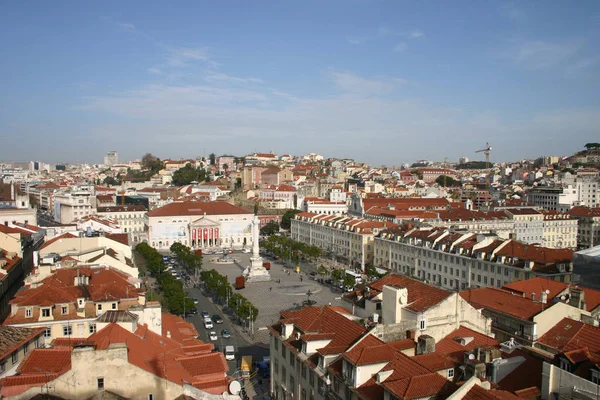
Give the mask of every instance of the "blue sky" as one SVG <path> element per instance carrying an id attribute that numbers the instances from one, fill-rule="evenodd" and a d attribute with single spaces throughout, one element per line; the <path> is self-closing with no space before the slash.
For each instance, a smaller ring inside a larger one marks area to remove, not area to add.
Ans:
<path id="1" fill-rule="evenodd" d="M 493 161 L 569 154 L 600 137 L 600 1 L 532 1 L 514 2 L 472 1 L 430 2 L 324 0 L 316 1 L 116 2 L 0 2 L 0 136 L 5 144 L 0 151 L 1 160 L 83 161 L 100 162 L 107 151 L 118 150 L 122 159 L 136 159 L 148 151 L 162 158 L 230 153 L 242 155 L 255 151 L 300 154 L 314 152 L 333 157 L 351 157 L 377 165 L 396 165 L 418 159 L 455 160 L 462 156 L 477 158 L 474 152 L 490 141 Z"/>

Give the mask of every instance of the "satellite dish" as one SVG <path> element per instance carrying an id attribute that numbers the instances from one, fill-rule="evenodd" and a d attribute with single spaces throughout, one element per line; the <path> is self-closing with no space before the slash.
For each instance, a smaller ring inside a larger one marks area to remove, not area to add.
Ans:
<path id="1" fill-rule="evenodd" d="M 237 395 L 240 393 L 241 389 L 241 384 L 237 381 L 232 381 L 229 385 L 229 392 L 233 395 Z"/>
<path id="2" fill-rule="evenodd" d="M 469 354 L 468 358 L 470 359 L 468 360 L 473 360 L 475 359 L 475 355 L 471 353 L 472 354 Z"/>
<path id="3" fill-rule="evenodd" d="M 546 294 L 550 294 L 550 290 L 548 289 L 546 289 L 545 292 Z"/>

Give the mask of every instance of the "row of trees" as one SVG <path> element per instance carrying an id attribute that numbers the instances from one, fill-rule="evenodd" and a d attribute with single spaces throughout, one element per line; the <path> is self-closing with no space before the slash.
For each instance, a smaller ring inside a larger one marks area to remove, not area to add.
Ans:
<path id="1" fill-rule="evenodd" d="M 199 182 L 209 181 L 210 177 L 206 173 L 205 169 L 201 167 L 195 167 L 188 163 L 183 167 L 177 170 L 173 174 L 172 181 L 174 185 L 178 186 L 187 185 L 194 181 Z"/>
<path id="2" fill-rule="evenodd" d="M 163 297 L 163 306 L 166 306 L 169 312 L 180 315 L 186 311 L 195 308 L 193 301 L 187 297 L 181 282 L 165 271 L 165 267 L 163 257 L 159 254 L 157 250 L 153 248 L 143 241 L 135 247 L 136 251 L 145 259 L 147 268 L 151 275 L 155 277 Z"/>
<path id="3" fill-rule="evenodd" d="M 202 266 L 203 259 L 201 254 L 197 254 L 192 250 L 188 247 L 180 243 L 176 242 L 170 246 L 170 251 L 176 256 L 179 261 L 190 273 L 194 273 L 196 270 L 200 270 Z"/>
<path id="4" fill-rule="evenodd" d="M 323 252 L 321 248 L 316 246 L 310 245 L 300 242 L 295 241 L 288 237 L 275 235 L 269 237 L 261 242 L 260 246 L 277 257 L 284 259 L 288 259 L 294 262 L 298 262 L 302 258 L 311 259 L 316 261 L 316 259 L 322 256 Z"/>
<path id="5" fill-rule="evenodd" d="M 207 290 L 213 292 L 218 300 L 226 304 L 229 309 L 233 310 L 236 315 L 243 321 L 250 319 L 254 322 L 258 318 L 259 311 L 253 304 L 240 294 L 234 292 L 233 288 L 229 283 L 226 276 L 219 274 L 215 269 L 208 271 L 202 271 L 200 275 L 205 285 Z"/>

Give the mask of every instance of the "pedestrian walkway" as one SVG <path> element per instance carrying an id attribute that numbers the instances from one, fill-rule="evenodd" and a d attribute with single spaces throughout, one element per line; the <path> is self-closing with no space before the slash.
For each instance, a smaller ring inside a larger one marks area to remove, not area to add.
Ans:
<path id="1" fill-rule="evenodd" d="M 303 273 L 298 274 L 290 268 L 283 267 L 280 263 L 269 260 L 271 264 L 271 282 L 260 282 L 249 284 L 245 288 L 237 291 L 258 308 L 259 314 L 252 333 L 242 332 L 250 342 L 269 344 L 269 333 L 267 327 L 280 319 L 280 311 L 303 306 L 304 302 L 309 299 L 307 292 L 311 292 L 310 299 L 317 305 L 342 305 L 341 298 L 342 292 L 335 290 L 328 286 L 324 286 Z M 225 275 L 230 283 L 235 287 L 235 278 L 241 275 L 244 268 L 248 265 L 249 261 L 247 257 L 240 257 L 241 262 L 237 264 L 230 264 L 226 265 L 220 264 L 205 263 L 204 269 L 214 269 L 221 274 Z"/>

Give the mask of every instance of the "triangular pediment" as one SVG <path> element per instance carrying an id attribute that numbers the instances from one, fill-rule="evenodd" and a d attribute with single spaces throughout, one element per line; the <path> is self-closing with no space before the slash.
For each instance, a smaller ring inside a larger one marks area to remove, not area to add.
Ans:
<path id="1" fill-rule="evenodd" d="M 205 217 L 202 217 L 192 222 L 191 226 L 194 227 L 219 227 L 219 223 L 215 221 Z"/>

